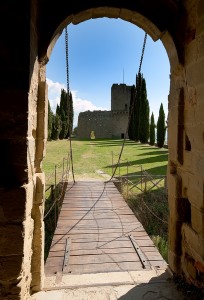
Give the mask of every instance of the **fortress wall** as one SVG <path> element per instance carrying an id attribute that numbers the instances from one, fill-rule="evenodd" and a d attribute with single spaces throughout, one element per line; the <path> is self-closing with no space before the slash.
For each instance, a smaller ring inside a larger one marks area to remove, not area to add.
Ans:
<path id="1" fill-rule="evenodd" d="M 117 138 L 123 138 L 123 134 L 125 134 L 127 129 L 128 120 L 128 116 L 129 116 L 128 112 L 119 112 L 113 111 L 112 114 L 112 137 Z"/>
<path id="2" fill-rule="evenodd" d="M 77 137 L 80 138 L 90 138 L 91 131 L 94 131 L 95 137 L 98 138 L 111 138 L 112 136 L 112 129 L 111 112 L 109 111 L 97 111 L 89 112 L 91 111 L 87 111 L 79 114 L 78 121 L 78 133 Z"/>

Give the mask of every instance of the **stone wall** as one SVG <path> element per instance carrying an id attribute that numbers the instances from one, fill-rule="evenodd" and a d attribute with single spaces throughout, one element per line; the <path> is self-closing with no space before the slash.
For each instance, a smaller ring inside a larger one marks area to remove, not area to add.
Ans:
<path id="1" fill-rule="evenodd" d="M 128 138 L 127 132 L 128 120 L 129 116 L 129 112 L 127 111 L 112 111 L 112 137 L 115 138 L 124 138 L 124 137 Z"/>
<path id="2" fill-rule="evenodd" d="M 57 5 L 55 1 L 19 1 L 15 0 L 0 2 L 1 26 L 2 30 L 0 58 L 2 78 L 0 82 L 0 147 L 1 151 L 0 162 L 1 168 L 0 179 L 0 299 L 11 300 L 28 300 L 31 293 L 41 289 L 43 284 L 43 232 L 44 176 L 42 170 L 42 159 L 45 154 L 47 102 L 45 66 L 55 42 L 65 26 L 70 23 L 76 24 L 92 18 L 106 17 L 123 19 L 143 28 L 154 40 L 161 39 L 167 51 L 171 66 L 168 125 L 168 135 L 169 157 L 168 169 L 169 213 L 169 267 L 178 274 L 184 274 L 187 279 L 197 285 L 203 286 L 204 268 L 204 111 L 204 0 L 170 1 L 129 1 L 117 2 L 116 7 L 110 7 L 110 0 L 83 2 L 83 6 L 77 0 L 73 2 L 58 0 Z M 120 109 L 116 100 L 112 108 L 114 112 L 115 104 Z M 125 102 L 121 102 L 123 111 Z M 107 123 L 110 119 L 107 111 Z"/>
<path id="3" fill-rule="evenodd" d="M 79 114 L 78 121 L 77 137 L 82 138 L 90 138 L 90 135 L 92 131 L 94 131 L 95 137 L 98 138 L 111 138 L 112 136 L 112 123 L 111 112 L 109 111 L 96 111 L 90 112 L 92 111 L 85 111 L 87 112 L 82 112 Z"/>
<path id="4" fill-rule="evenodd" d="M 129 110 L 131 94 L 131 86 L 127 86 L 126 84 L 113 84 L 111 88 L 111 110 L 114 111 L 116 110 L 127 111 Z"/>
<path id="5" fill-rule="evenodd" d="M 185 65 L 175 67 L 171 73 L 171 86 L 169 110 L 169 142 L 169 177 L 168 175 L 170 216 L 169 229 L 169 262 L 172 269 L 176 272 L 183 272 L 189 281 L 199 285 L 203 283 L 204 269 L 204 164 L 204 84 L 204 1 L 186 1 L 185 5 L 188 12 L 188 23 L 187 27 L 188 33 L 185 38 Z M 177 136 L 177 141 L 175 142 L 174 136 Z"/>

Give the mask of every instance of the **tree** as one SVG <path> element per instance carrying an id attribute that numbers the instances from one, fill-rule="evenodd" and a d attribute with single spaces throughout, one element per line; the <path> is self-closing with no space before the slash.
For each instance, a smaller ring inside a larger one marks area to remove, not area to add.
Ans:
<path id="1" fill-rule="evenodd" d="M 69 106 L 68 113 L 68 137 L 70 137 L 72 133 L 73 129 L 73 121 L 74 117 L 73 102 L 72 94 L 70 91 L 69 96 L 69 100 L 68 104 L 69 102 L 68 108 Z"/>
<path id="2" fill-rule="evenodd" d="M 51 108 L 49 100 L 48 101 L 48 140 L 51 140 L 52 132 L 52 125 L 54 116 L 52 111 Z"/>
<path id="3" fill-rule="evenodd" d="M 129 138 L 130 140 L 134 140 L 135 135 L 134 132 L 135 113 L 135 86 L 134 84 L 131 88 L 131 96 L 130 101 L 129 116 L 128 133 Z"/>
<path id="4" fill-rule="evenodd" d="M 155 143 L 155 124 L 153 111 L 151 115 L 150 128 L 150 145 L 154 145 Z"/>
<path id="5" fill-rule="evenodd" d="M 148 143 L 149 135 L 149 102 L 147 98 L 146 83 L 144 78 L 142 78 L 141 87 L 140 105 L 139 122 L 139 139 L 141 143 Z"/>
<path id="6" fill-rule="evenodd" d="M 52 128 L 52 138 L 53 140 L 57 140 L 59 139 L 59 135 L 61 130 L 61 122 L 60 117 L 56 112 L 56 114 L 53 119 Z"/>
<path id="7" fill-rule="evenodd" d="M 61 131 L 59 135 L 59 138 L 62 139 L 66 138 L 68 131 L 68 105 L 67 92 L 63 89 L 61 89 L 60 103 L 58 115 L 59 114 L 60 116 L 62 127 Z"/>
<path id="8" fill-rule="evenodd" d="M 134 126 L 133 130 L 134 134 L 134 139 L 135 141 L 139 141 L 139 131 L 140 115 L 140 111 L 141 97 L 142 81 L 143 77 L 141 73 L 138 73 L 138 75 L 136 75 L 136 88 L 135 99 L 134 116 Z"/>
<path id="9" fill-rule="evenodd" d="M 166 129 L 165 122 L 165 115 L 163 107 L 163 104 L 161 103 L 159 111 L 159 115 L 157 123 L 157 143 L 158 147 L 162 148 L 164 146 L 165 138 Z"/>

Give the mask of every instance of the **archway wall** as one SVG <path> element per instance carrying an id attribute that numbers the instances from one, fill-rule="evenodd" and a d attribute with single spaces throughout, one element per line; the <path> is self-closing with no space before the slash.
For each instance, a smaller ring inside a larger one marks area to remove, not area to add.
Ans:
<path id="1" fill-rule="evenodd" d="M 185 6 L 188 16 L 184 33 L 184 64 L 179 64 L 171 68 L 171 83 L 169 99 L 169 113 L 168 122 L 169 132 L 168 136 L 169 156 L 168 181 L 169 207 L 170 211 L 169 224 L 169 264 L 173 271 L 184 274 L 187 279 L 197 285 L 202 284 L 202 275 L 204 271 L 204 165 L 204 120 L 203 116 L 204 112 L 204 75 L 203 71 L 204 63 L 204 8 L 203 1 L 186 1 Z"/>
<path id="2" fill-rule="evenodd" d="M 29 299 L 30 290 L 35 291 L 42 289 L 44 272 L 43 267 L 44 237 L 43 212 L 45 180 L 42 170 L 42 160 L 45 153 L 47 125 L 47 92 L 45 66 L 55 41 L 67 24 L 71 22 L 77 23 L 91 18 L 104 17 L 121 18 L 142 27 L 155 40 L 160 38 L 163 42 L 168 54 L 171 66 L 171 81 L 170 85 L 168 127 L 169 145 L 169 160 L 168 181 L 170 214 L 169 219 L 169 262 L 171 269 L 177 273 L 184 273 L 187 278 L 195 283 L 201 282 L 204 268 L 204 152 L 204 126 L 203 122 L 204 104 L 204 7 L 203 0 L 186 0 L 183 7 L 183 1 L 169 0 L 158 0 L 124 1 L 122 7 L 118 7 L 118 1 L 111 0 L 87 1 L 81 4 L 77 1 L 66 1 L 58 0 L 57 5 L 47 0 L 27 1 L 26 5 L 16 0 L 12 4 L 3 2 L 1 9 L 2 32 L 1 67 L 4 78 L 0 81 L 1 95 L 0 125 L 1 165 L 3 171 L 1 175 L 0 230 L 1 243 L 0 256 L 0 296 L 11 299 Z"/>
<path id="3" fill-rule="evenodd" d="M 195 284 L 201 283 L 200 273 L 204 268 L 203 237 L 204 233 L 203 198 L 203 172 L 204 168 L 203 161 L 203 117 L 202 119 L 204 93 L 202 67 L 204 51 L 203 46 L 203 37 L 204 29 L 203 20 L 204 8 L 201 0 L 196 0 L 178 1 L 170 0 L 165 2 L 158 0 L 153 2 L 148 0 L 134 3 L 126 2 L 120 7 L 113 1 L 98 1 L 97 6 L 93 0 L 80 5 L 76 0 L 74 4 L 59 3 L 59 12 L 50 5 L 42 8 L 41 22 L 39 22 L 39 59 L 46 64 L 55 42 L 65 26 L 70 23 L 77 24 L 92 18 L 106 17 L 123 19 L 141 27 L 155 40 L 161 39 L 168 54 L 171 68 L 170 81 L 168 126 L 169 148 L 168 184 L 169 194 L 169 264 L 171 269 L 178 274 L 184 274 L 187 279 Z"/>

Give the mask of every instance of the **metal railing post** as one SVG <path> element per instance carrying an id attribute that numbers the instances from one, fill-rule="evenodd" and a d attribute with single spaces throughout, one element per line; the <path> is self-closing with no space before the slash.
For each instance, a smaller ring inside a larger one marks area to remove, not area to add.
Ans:
<path id="1" fill-rule="evenodd" d="M 56 185 L 57 180 L 56 176 L 57 178 L 57 173 L 56 168 L 57 170 L 57 165 L 55 165 L 55 176 L 54 191 L 55 191 L 54 194 L 54 201 L 56 201 L 57 197 L 57 193 L 56 189 L 57 183 Z M 57 221 L 57 203 L 55 203 L 55 227 L 56 229 Z"/>
<path id="2" fill-rule="evenodd" d="M 143 176 L 142 164 L 141 166 L 141 190 L 142 192 L 143 184 L 142 186 Z"/>
<path id="3" fill-rule="evenodd" d="M 129 173 L 128 175 L 129 170 L 128 165 L 129 163 L 127 159 L 127 186 L 126 190 L 127 194 L 127 198 L 128 198 L 129 188 L 129 183 L 128 179 L 129 175 L 128 177 Z"/>
<path id="4" fill-rule="evenodd" d="M 112 177 L 113 175 L 113 151 L 111 152 L 112 154 Z"/>

